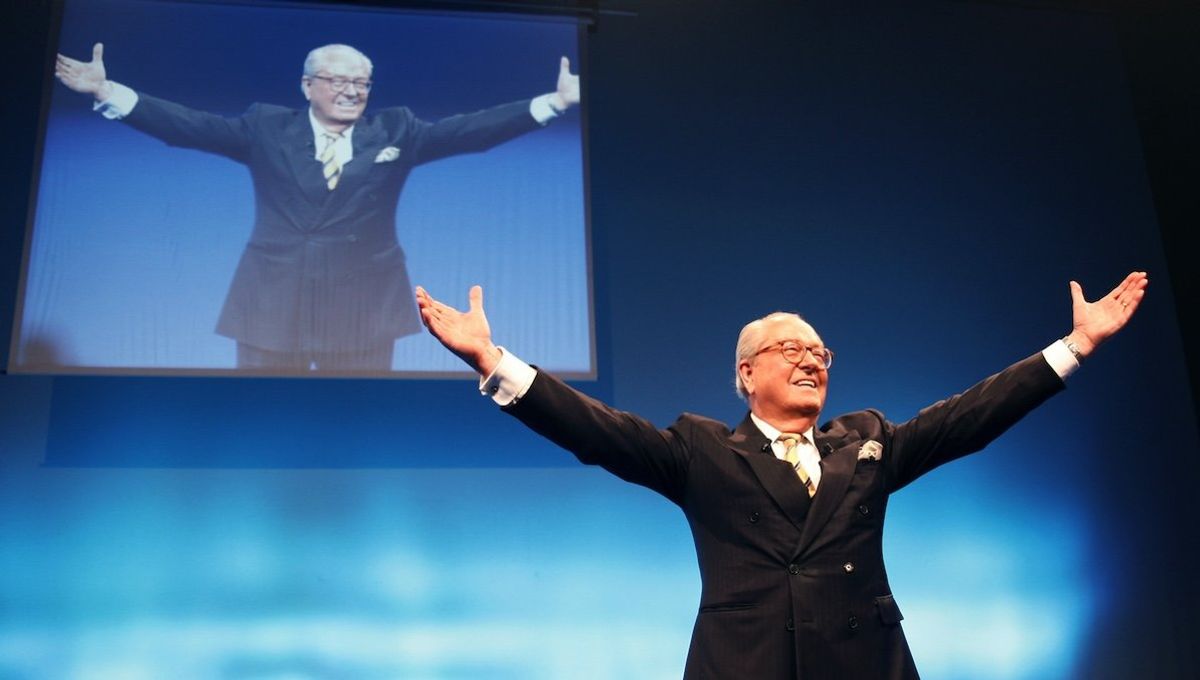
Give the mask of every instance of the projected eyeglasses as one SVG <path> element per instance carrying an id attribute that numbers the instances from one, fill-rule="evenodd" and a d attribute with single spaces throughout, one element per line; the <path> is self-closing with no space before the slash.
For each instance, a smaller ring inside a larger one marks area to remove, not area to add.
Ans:
<path id="1" fill-rule="evenodd" d="M 351 85 L 361 92 L 368 93 L 371 91 L 373 84 L 372 80 L 360 79 L 350 79 L 342 77 L 333 77 L 317 75 L 309 75 L 308 78 L 323 80 L 327 82 L 333 91 L 339 92 L 343 92 Z"/>

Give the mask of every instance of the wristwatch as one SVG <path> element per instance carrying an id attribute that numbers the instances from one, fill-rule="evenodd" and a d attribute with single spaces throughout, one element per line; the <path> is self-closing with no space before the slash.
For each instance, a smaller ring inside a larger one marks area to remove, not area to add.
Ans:
<path id="1" fill-rule="evenodd" d="M 1082 353 L 1078 345 L 1067 336 L 1061 339 L 1066 347 L 1072 354 L 1076 360 L 1078 362 L 1082 363 L 1083 359 Z"/>

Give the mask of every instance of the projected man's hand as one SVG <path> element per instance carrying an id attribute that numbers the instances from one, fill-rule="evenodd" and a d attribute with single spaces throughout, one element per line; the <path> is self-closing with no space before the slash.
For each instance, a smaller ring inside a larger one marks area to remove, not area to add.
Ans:
<path id="1" fill-rule="evenodd" d="M 564 56 L 560 61 L 560 69 L 556 89 L 552 96 L 554 107 L 561 111 L 580 102 L 580 80 L 578 75 L 570 73 L 570 66 L 568 58 Z"/>
<path id="2" fill-rule="evenodd" d="M 77 92 L 93 95 L 97 101 L 105 101 L 111 94 L 111 85 L 107 79 L 103 58 L 103 47 L 102 43 L 96 43 L 93 48 L 92 58 L 91 62 L 83 62 L 58 53 L 55 68 L 55 77 L 67 87 Z"/>
<path id="3" fill-rule="evenodd" d="M 501 356 L 500 350 L 492 343 L 489 325 L 483 307 L 483 289 L 477 285 L 469 290 L 469 310 L 464 313 L 433 298 L 420 286 L 416 287 L 416 299 L 423 323 L 435 338 L 453 353 L 482 375 L 486 376 L 492 373 Z"/>

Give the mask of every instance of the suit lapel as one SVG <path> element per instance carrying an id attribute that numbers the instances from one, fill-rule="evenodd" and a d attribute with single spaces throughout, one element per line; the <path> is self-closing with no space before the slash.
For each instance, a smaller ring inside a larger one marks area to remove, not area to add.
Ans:
<path id="1" fill-rule="evenodd" d="M 352 161 L 347 167 L 351 169 L 352 176 L 357 178 L 366 174 L 374 163 L 374 156 L 380 149 L 386 137 L 385 130 L 374 118 L 369 120 L 363 119 L 355 127 L 352 143 L 354 156 Z"/>
<path id="2" fill-rule="evenodd" d="M 308 201 L 314 208 L 320 208 L 325 202 L 326 197 L 323 192 L 327 192 L 320 164 L 315 158 L 314 137 L 307 110 L 301 110 L 285 128 L 280 149 L 286 164 L 295 179 L 304 200 Z"/>
<path id="3" fill-rule="evenodd" d="M 804 527 L 810 504 L 808 495 L 791 466 L 775 457 L 770 448 L 770 443 L 747 415 L 728 440 L 731 447 L 741 454 L 768 494 L 797 528 Z"/>
<path id="4" fill-rule="evenodd" d="M 822 475 L 803 529 L 797 552 L 800 553 L 807 549 L 821 529 L 825 526 L 843 500 L 854 473 L 857 462 L 856 448 L 853 443 L 846 445 L 839 439 L 826 435 L 818 430 L 815 433 L 815 444 L 822 457 Z"/>

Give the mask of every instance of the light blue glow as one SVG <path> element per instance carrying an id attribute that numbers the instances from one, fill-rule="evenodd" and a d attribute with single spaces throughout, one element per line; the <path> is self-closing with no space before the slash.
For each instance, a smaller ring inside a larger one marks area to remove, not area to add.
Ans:
<path id="1" fill-rule="evenodd" d="M 646 491 L 620 483 L 595 469 L 306 471 L 66 470 L 42 469 L 10 473 L 4 487 L 15 491 L 0 502 L 0 541 L 5 547 L 0 580 L 5 605 L 0 623 L 0 677 L 129 678 L 676 678 L 680 675 L 700 589 L 694 555 L 683 516 L 671 505 Z M 1068 666 L 1090 607 L 1086 580 L 1077 579 L 1081 545 L 1073 522 L 1034 526 L 1002 499 L 981 499 L 934 530 L 918 514 L 937 510 L 937 494 L 921 494 L 923 505 L 894 500 L 888 556 L 911 643 L 925 678 L 1058 678 Z M 919 575 L 928 562 L 963 577 L 961 581 L 931 583 Z M 1053 570 L 1029 557 L 1054 551 Z M 1026 534 L 1021 542 L 996 537 L 1016 531 Z"/>
<path id="2" fill-rule="evenodd" d="M 28 490 L 3 501 L 0 541 L 6 546 L 0 585 L 6 604 L 0 626 L 0 677 L 135 678 L 289 677 L 450 678 L 677 677 L 699 592 L 694 559 L 682 517 L 665 503 L 589 469 L 546 470 L 230 472 L 41 470 L 5 480 Z"/>

